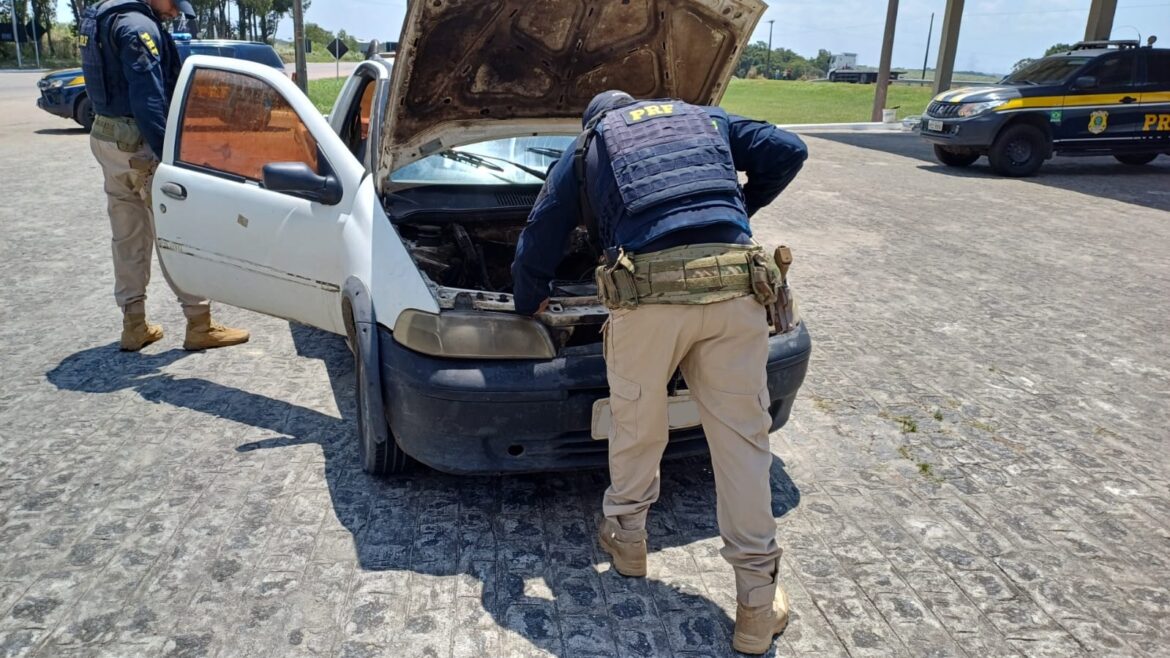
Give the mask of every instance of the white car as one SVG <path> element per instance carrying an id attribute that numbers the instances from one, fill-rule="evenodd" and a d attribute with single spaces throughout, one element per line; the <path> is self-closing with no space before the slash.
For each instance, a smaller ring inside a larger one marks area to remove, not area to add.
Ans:
<path id="1" fill-rule="evenodd" d="M 244 61 L 194 56 L 185 61 L 169 118 L 164 156 L 154 179 L 153 198 L 161 257 L 178 287 L 222 302 L 346 335 L 355 357 L 362 463 L 367 471 L 381 474 L 406 469 L 412 458 L 446 472 L 526 472 L 606 465 L 607 387 L 599 331 L 608 311 L 598 303 L 584 227 L 561 267 L 550 309 L 535 319 L 514 313 L 510 268 L 516 242 L 548 169 L 580 132 L 582 112 L 594 93 L 617 87 L 643 98 L 671 97 L 702 104 L 718 103 L 748 37 L 766 6 L 758 0 L 642 0 L 594 4 L 570 0 L 411 3 L 395 64 L 377 58 L 362 63 L 349 78 L 327 120 L 280 71 Z M 802 323 L 772 338 L 768 372 L 773 430 L 785 422 L 806 370 L 811 343 Z M 672 387 L 670 456 L 696 454 L 707 450 L 696 410 L 684 387 Z"/>

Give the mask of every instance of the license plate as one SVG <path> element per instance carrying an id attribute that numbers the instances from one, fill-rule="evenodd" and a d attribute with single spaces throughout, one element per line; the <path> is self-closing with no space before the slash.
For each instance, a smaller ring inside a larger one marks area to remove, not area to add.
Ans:
<path id="1" fill-rule="evenodd" d="M 688 392 L 668 397 L 668 426 L 670 431 L 695 427 L 701 424 L 698 407 Z M 596 440 L 607 440 L 612 423 L 612 416 L 609 399 L 605 398 L 596 401 L 593 406 L 592 415 L 592 438 Z"/>
<path id="2" fill-rule="evenodd" d="M 928 120 L 927 125 L 928 130 L 932 132 L 943 132 L 944 128 L 943 122 L 939 120 Z"/>

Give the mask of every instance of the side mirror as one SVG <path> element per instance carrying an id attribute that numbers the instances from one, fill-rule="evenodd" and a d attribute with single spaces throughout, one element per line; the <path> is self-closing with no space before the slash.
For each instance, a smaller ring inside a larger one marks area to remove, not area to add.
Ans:
<path id="1" fill-rule="evenodd" d="M 1093 76 L 1083 76 L 1076 79 L 1075 86 L 1078 89 L 1095 89 L 1098 85 L 1098 79 Z"/>
<path id="2" fill-rule="evenodd" d="M 335 205 L 341 202 L 343 191 L 337 178 L 333 175 L 321 176 L 316 173 L 306 164 L 302 162 L 267 163 L 263 168 L 263 185 L 265 189 L 283 193 L 328 205 Z"/>

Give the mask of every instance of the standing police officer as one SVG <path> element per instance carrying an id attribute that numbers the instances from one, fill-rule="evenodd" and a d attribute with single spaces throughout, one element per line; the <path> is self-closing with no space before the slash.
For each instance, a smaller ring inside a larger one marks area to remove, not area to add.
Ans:
<path id="1" fill-rule="evenodd" d="M 771 508 L 768 394 L 766 378 L 769 326 L 759 282 L 778 277 L 750 236 L 749 217 L 775 199 L 800 171 L 808 151 L 800 139 L 769 124 L 728 115 L 721 109 L 668 100 L 638 102 L 622 91 L 608 91 L 592 99 L 583 118 L 585 131 L 574 145 L 574 154 L 554 164 L 520 239 L 513 267 L 516 312 L 532 315 L 546 306 L 552 281 L 571 233 L 583 218 L 598 248 L 605 250 L 607 264 L 597 270 L 599 294 L 610 309 L 604 346 L 613 422 L 609 438 L 610 486 L 604 496 L 600 543 L 619 572 L 629 577 L 646 575 L 646 515 L 659 494 L 659 463 L 668 439 L 666 387 L 679 367 L 699 408 L 711 452 L 717 490 L 717 515 L 724 546 L 722 553 L 735 570 L 738 603 L 733 648 L 746 653 L 765 653 L 788 622 L 787 597 L 776 581 L 780 555 Z M 736 170 L 747 171 L 747 184 L 740 188 Z"/>
<path id="2" fill-rule="evenodd" d="M 171 36 L 160 22 L 177 18 L 180 12 L 193 19 L 196 14 L 188 0 L 105 0 L 84 11 L 80 33 L 82 66 L 89 97 L 96 115 L 91 134 L 91 149 L 102 168 L 113 236 L 112 245 L 115 275 L 115 298 L 124 313 L 120 349 L 134 352 L 164 337 L 161 326 L 146 323 L 145 303 L 155 239 L 151 201 L 151 185 L 155 169 L 162 154 L 169 106 L 180 69 L 180 58 Z M 163 266 L 163 275 L 181 302 L 188 324 L 183 348 L 197 350 L 246 343 L 250 335 L 244 330 L 226 328 L 211 320 L 209 300 L 178 291 Z"/>

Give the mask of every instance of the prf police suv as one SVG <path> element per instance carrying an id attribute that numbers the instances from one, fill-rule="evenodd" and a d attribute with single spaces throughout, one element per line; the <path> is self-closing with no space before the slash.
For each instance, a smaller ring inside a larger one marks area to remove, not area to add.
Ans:
<path id="1" fill-rule="evenodd" d="M 1136 41 L 1102 41 L 1077 43 L 1071 50 L 1035 61 L 1003 79 L 995 87 L 971 87 L 944 92 L 934 98 L 921 122 L 921 136 L 933 144 L 936 157 L 946 166 L 967 167 L 986 154 L 994 171 L 1002 176 L 1023 177 L 1035 174 L 1046 159 L 1056 154 L 1069 156 L 1110 155 L 1127 165 L 1143 165 L 1170 151 L 1170 49 L 1154 49 L 1155 36 L 1145 48 Z"/>

